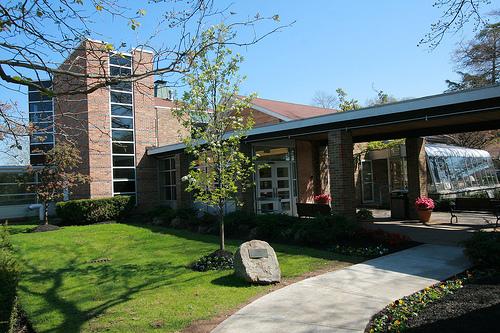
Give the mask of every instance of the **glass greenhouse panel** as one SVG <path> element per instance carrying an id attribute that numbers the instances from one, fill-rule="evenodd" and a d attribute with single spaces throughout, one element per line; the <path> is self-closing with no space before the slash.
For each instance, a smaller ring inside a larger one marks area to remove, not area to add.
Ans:
<path id="1" fill-rule="evenodd" d="M 437 193 L 453 193 L 481 189 L 490 188 L 499 186 L 492 160 L 488 152 L 483 150 L 435 144 L 427 144 L 425 147 L 430 178 L 429 181 L 433 183 L 429 187 Z"/>

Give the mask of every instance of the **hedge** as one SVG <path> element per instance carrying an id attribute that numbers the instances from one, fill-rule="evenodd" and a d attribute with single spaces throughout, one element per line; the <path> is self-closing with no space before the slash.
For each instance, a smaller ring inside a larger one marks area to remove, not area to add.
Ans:
<path id="1" fill-rule="evenodd" d="M 490 268 L 500 270 L 500 234 L 496 232 L 490 232 L 478 231 L 473 234 L 472 237 L 464 242 L 465 248 L 465 253 L 473 263 L 475 265 L 486 268 Z"/>
<path id="2" fill-rule="evenodd" d="M 0 332 L 7 332 L 9 327 L 9 323 L 14 306 L 16 297 L 17 287 L 20 277 L 20 269 L 12 251 L 12 246 L 8 237 L 8 231 L 4 225 L 0 231 Z"/>
<path id="3" fill-rule="evenodd" d="M 77 225 L 83 225 L 112 220 L 122 217 L 134 206 L 134 197 L 128 196 L 118 196 L 107 198 L 74 200 L 56 203 L 56 211 L 58 216 L 62 219 L 64 224 Z"/>

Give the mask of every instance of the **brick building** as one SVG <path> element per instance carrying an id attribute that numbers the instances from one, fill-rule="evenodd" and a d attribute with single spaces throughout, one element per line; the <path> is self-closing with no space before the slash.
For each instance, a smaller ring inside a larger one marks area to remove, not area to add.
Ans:
<path id="1" fill-rule="evenodd" d="M 427 193 L 427 171 L 422 136 L 464 130 L 495 128 L 500 113 L 491 111 L 499 106 L 500 87 L 493 87 L 467 92 L 434 96 L 350 112 L 335 113 L 335 110 L 257 98 L 253 100 L 250 109 L 256 123 L 243 144 L 243 149 L 249 154 L 259 154 L 257 162 L 267 165 L 255 174 L 255 188 L 244 193 L 242 199 L 246 209 L 260 213 L 273 212 L 296 214 L 296 203 L 313 202 L 314 194 L 331 193 L 333 197 L 332 208 L 341 214 L 352 215 L 364 196 L 362 165 L 355 157 L 363 148 L 362 142 L 385 139 L 406 138 L 407 167 L 405 166 L 410 200 Z M 31 164 L 43 163 L 42 156 L 36 151 L 49 149 L 59 141 L 75 140 L 82 154 L 81 172 L 91 176 L 92 181 L 73 193 L 72 198 L 95 198 L 119 195 L 134 195 L 139 206 L 145 208 L 162 204 L 178 207 L 192 204 L 191 195 L 186 191 L 180 179 L 188 170 L 189 158 L 183 151 L 182 136 L 189 134 L 172 115 L 174 104 L 163 82 L 155 82 L 153 76 L 146 76 L 135 82 L 118 82 L 105 87 L 94 87 L 99 83 L 97 77 L 113 78 L 122 74 L 139 74 L 152 70 L 154 56 L 150 51 L 136 49 L 127 54 L 109 53 L 102 42 L 87 40 L 71 54 L 62 66 L 86 73 L 85 79 L 55 77 L 53 83 L 55 91 L 80 90 L 89 92 L 48 99 L 34 91 L 29 91 L 30 119 L 45 130 L 46 141 L 38 142 L 36 133 L 31 140 Z M 477 116 L 468 118 L 461 115 L 464 109 Z M 401 123 L 396 126 L 392 123 L 396 120 Z M 492 104 L 490 109 L 483 107 Z"/>

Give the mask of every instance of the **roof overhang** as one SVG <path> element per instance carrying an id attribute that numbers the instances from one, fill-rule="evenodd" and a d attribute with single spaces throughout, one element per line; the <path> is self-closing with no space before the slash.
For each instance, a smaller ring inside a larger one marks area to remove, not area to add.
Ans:
<path id="1" fill-rule="evenodd" d="M 284 138 L 289 138 L 326 133 L 329 131 L 338 129 L 351 131 L 354 142 L 361 142 L 377 140 L 452 133 L 500 128 L 500 84 L 489 87 L 459 92 L 448 93 L 403 101 L 394 103 L 360 109 L 360 110 L 337 113 L 297 120 L 255 128 L 249 131 L 245 142 L 251 142 Z M 180 152 L 185 148 L 183 143 L 155 148 L 148 149 L 148 155 Z"/>

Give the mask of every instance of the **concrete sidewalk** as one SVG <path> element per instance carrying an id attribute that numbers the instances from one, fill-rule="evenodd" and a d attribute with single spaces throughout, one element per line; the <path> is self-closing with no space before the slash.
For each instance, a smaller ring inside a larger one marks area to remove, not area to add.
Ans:
<path id="1" fill-rule="evenodd" d="M 213 333 L 266 333 L 347 332 L 363 332 L 371 317 L 391 302 L 466 270 L 470 265 L 459 247 L 427 244 L 375 259 L 340 270 L 313 277 L 291 285 L 266 295 L 243 308 L 216 327 Z"/>

